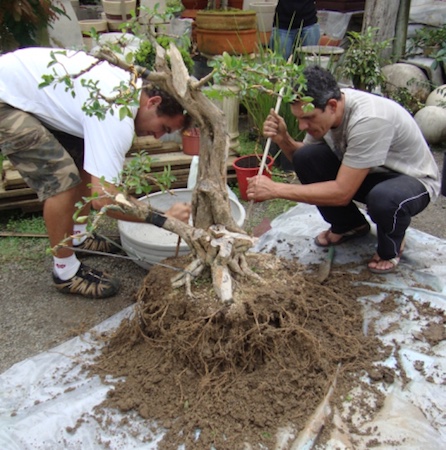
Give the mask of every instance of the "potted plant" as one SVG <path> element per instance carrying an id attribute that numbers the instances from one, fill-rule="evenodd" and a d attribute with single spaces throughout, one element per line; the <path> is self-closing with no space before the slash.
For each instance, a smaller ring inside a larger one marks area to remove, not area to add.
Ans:
<path id="1" fill-rule="evenodd" d="M 408 57 L 416 55 L 421 52 L 424 57 L 430 58 L 433 60 L 431 66 L 433 70 L 436 70 L 438 66 L 442 66 L 444 74 L 446 71 L 446 23 L 441 27 L 431 27 L 425 26 L 415 31 L 414 36 L 409 39 L 408 53 Z"/>
<path id="2" fill-rule="evenodd" d="M 350 31 L 347 35 L 349 45 L 344 54 L 342 61 L 338 67 L 340 76 L 351 80 L 356 89 L 364 90 L 370 92 L 376 88 L 382 86 L 385 81 L 381 68 L 385 63 L 381 56 L 382 51 L 386 49 L 390 44 L 391 40 L 386 40 L 379 42 L 375 39 L 377 28 L 369 27 L 361 32 Z"/>
<path id="3" fill-rule="evenodd" d="M 409 44 L 408 53 L 413 55 L 422 52 L 423 56 L 430 57 L 441 49 L 446 47 L 446 23 L 441 27 L 434 27 L 424 26 L 416 30 L 414 36 L 409 39 Z"/>
<path id="4" fill-rule="evenodd" d="M 254 53 L 257 43 L 256 14 L 255 10 L 243 10 L 236 8 L 231 8 L 227 0 L 215 1 L 217 0 L 209 0 L 207 4 L 207 8 L 197 12 L 196 19 L 196 25 L 197 47 L 200 52 L 209 55 L 223 54 L 223 51 L 233 55 L 240 54 Z"/>
<path id="5" fill-rule="evenodd" d="M 59 15 L 66 15 L 62 0 L 42 0 L 38 1 L 24 0 L 11 0 L 1 2 L 0 7 L 0 53 L 14 50 L 21 47 L 40 46 L 49 46 L 48 26 L 51 26 L 57 19 Z"/>
<path id="6" fill-rule="evenodd" d="M 183 153 L 193 156 L 195 155 L 199 155 L 200 141 L 200 131 L 198 127 L 192 127 L 185 129 L 182 133 L 182 145 Z"/>

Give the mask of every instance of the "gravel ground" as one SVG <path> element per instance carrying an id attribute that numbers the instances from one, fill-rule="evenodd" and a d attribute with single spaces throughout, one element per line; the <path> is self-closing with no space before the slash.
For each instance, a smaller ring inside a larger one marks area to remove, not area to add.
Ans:
<path id="1" fill-rule="evenodd" d="M 119 294 L 110 299 L 92 301 L 60 294 L 52 287 L 51 272 L 51 258 L 44 253 L 46 243 L 41 241 L 36 244 L 35 252 L 43 255 L 30 261 L 25 261 L 20 257 L 0 267 L 1 300 L 0 305 L 0 373 L 6 370 L 14 364 L 38 353 L 48 350 L 62 342 L 87 330 L 135 302 L 136 292 L 147 272 L 132 261 L 110 257 L 89 257 L 86 262 L 93 267 L 107 271 L 120 279 L 122 285 Z M 440 196 L 438 200 L 417 217 L 413 218 L 412 227 L 446 240 L 446 197 Z M 254 204 L 249 217 L 248 230 L 260 222 L 266 216 L 270 219 L 280 211 L 275 210 L 267 202 Z M 440 168 L 443 164 L 443 153 L 433 152 Z"/>

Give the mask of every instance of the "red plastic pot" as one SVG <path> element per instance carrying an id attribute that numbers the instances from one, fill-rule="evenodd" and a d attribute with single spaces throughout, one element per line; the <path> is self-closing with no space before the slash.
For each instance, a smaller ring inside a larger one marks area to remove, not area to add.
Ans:
<path id="1" fill-rule="evenodd" d="M 243 200 L 248 200 L 247 193 L 248 182 L 247 179 L 258 175 L 259 170 L 262 157 L 263 156 L 254 154 L 252 155 L 248 155 L 242 156 L 238 158 L 233 162 L 233 166 L 236 172 L 237 179 L 240 192 L 240 195 Z M 274 161 L 272 157 L 268 155 L 266 161 L 265 167 L 262 174 L 270 178 L 271 178 L 271 169 L 273 165 Z"/>
<path id="2" fill-rule="evenodd" d="M 182 143 L 183 153 L 193 156 L 194 155 L 199 155 L 200 141 L 200 135 L 199 128 L 193 128 L 185 130 L 182 134 Z"/>

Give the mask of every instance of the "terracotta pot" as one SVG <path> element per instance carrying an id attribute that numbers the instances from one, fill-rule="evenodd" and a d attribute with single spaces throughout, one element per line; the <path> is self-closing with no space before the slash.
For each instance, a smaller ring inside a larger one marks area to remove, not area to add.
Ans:
<path id="1" fill-rule="evenodd" d="M 198 128 L 190 128 L 192 129 L 185 130 L 182 134 L 182 145 L 183 153 L 193 156 L 194 155 L 199 155 L 200 141 L 200 133 Z"/>
<path id="2" fill-rule="evenodd" d="M 225 31 L 209 30 L 197 28 L 197 48 L 201 53 L 209 55 L 216 55 L 225 52 L 231 55 L 247 54 L 254 53 L 257 47 L 257 30 L 253 29 L 240 31 Z"/>
<path id="3" fill-rule="evenodd" d="M 252 154 L 254 155 L 248 155 L 242 156 L 238 158 L 233 162 L 233 166 L 236 172 L 237 179 L 240 192 L 240 195 L 243 200 L 248 200 L 247 193 L 248 182 L 247 179 L 258 175 L 260 164 L 262 159 L 262 155 Z M 271 169 L 273 165 L 274 161 L 272 157 L 268 155 L 266 161 L 266 166 L 262 174 L 270 178 L 271 178 Z"/>
<path id="4" fill-rule="evenodd" d="M 234 30 L 241 31 L 245 30 L 256 29 L 256 15 L 255 11 L 248 10 L 244 11 L 241 10 L 236 12 L 226 11 L 213 11 L 201 10 L 197 12 L 196 23 L 198 29 L 215 30 L 221 31 L 224 30 Z"/>

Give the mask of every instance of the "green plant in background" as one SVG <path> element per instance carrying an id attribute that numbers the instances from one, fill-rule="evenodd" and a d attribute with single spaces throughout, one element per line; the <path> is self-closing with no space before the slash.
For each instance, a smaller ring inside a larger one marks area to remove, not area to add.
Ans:
<path id="1" fill-rule="evenodd" d="M 64 7 L 60 0 L 2 0 L 0 3 L 0 53 L 14 50 L 18 48 L 45 45 L 49 44 L 47 28 L 52 25 L 59 15 L 66 15 Z"/>
<path id="2" fill-rule="evenodd" d="M 134 59 L 137 64 L 152 70 L 154 68 L 156 53 L 155 46 L 148 40 L 142 41 L 138 49 L 134 54 Z M 193 69 L 194 63 L 189 51 L 190 42 L 184 38 L 183 45 L 179 45 L 176 39 L 166 36 L 160 36 L 156 38 L 158 44 L 167 49 L 171 42 L 175 42 L 179 50 L 187 68 L 190 72 Z"/>
<path id="3" fill-rule="evenodd" d="M 432 82 L 426 80 L 424 81 L 418 80 L 414 78 L 407 81 L 406 86 L 396 86 L 392 84 L 387 81 L 382 87 L 382 91 L 383 95 L 397 102 L 413 115 L 423 107 L 424 103 L 420 102 L 417 97 L 416 97 L 411 93 L 410 88 L 411 86 L 415 86 L 419 89 L 420 88 L 427 89 L 429 92 L 433 90 Z"/>
<path id="4" fill-rule="evenodd" d="M 431 66 L 435 71 L 441 64 L 444 68 L 446 64 L 446 24 L 444 24 L 440 27 L 434 27 L 424 26 L 416 30 L 414 36 L 410 37 L 406 57 L 415 56 L 421 52 L 424 56 L 434 59 Z"/>
<path id="5" fill-rule="evenodd" d="M 446 23 L 441 27 L 434 27 L 424 26 L 416 30 L 414 36 L 409 39 L 408 52 L 408 56 L 416 54 L 422 51 L 426 57 L 432 53 L 436 53 L 441 48 L 446 48 Z"/>
<path id="6" fill-rule="evenodd" d="M 258 139 L 262 138 L 263 124 L 271 109 L 275 108 L 281 88 L 285 85 L 283 79 L 285 72 L 288 82 L 282 93 L 282 102 L 279 112 L 287 124 L 290 135 L 297 139 L 302 135 L 298 127 L 296 119 L 291 113 L 289 105 L 298 97 L 310 103 L 312 99 L 303 97 L 297 93 L 307 84 L 302 72 L 302 67 L 295 64 L 291 61 L 286 61 L 282 55 L 267 49 L 261 49 L 254 59 L 242 56 L 236 58 L 228 55 L 214 58 L 216 59 L 208 64 L 215 69 L 214 80 L 216 84 L 233 81 L 239 88 L 240 103 L 247 111 L 250 123 Z"/>
<path id="7" fill-rule="evenodd" d="M 369 27 L 362 32 L 350 31 L 347 35 L 349 45 L 339 64 L 338 77 L 351 79 L 355 88 L 371 92 L 376 88 L 382 86 L 386 80 L 381 69 L 387 62 L 381 58 L 381 53 L 391 45 L 391 39 L 378 42 L 376 40 L 377 28 Z"/>
<path id="8" fill-rule="evenodd" d="M 182 0 L 167 0 L 166 3 L 166 13 L 175 16 L 175 17 L 179 15 L 184 9 L 184 7 L 181 1 Z"/>

